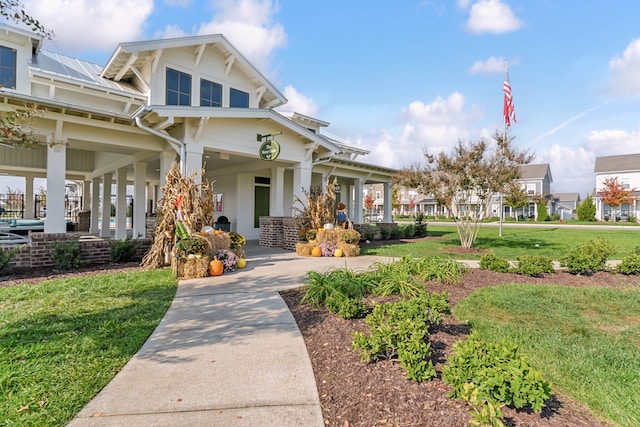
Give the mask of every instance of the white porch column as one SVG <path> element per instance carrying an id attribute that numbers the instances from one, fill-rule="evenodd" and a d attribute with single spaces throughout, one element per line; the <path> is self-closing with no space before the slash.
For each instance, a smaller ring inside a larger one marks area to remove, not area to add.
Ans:
<path id="1" fill-rule="evenodd" d="M 186 157 L 186 167 L 185 171 L 187 177 L 194 176 L 194 182 L 198 184 L 202 181 L 202 176 L 203 153 L 204 151 L 202 146 L 195 144 L 187 144 Z"/>
<path id="2" fill-rule="evenodd" d="M 127 225 L 126 221 L 127 205 L 126 189 L 127 179 L 127 167 L 117 169 L 116 186 L 116 222 L 115 239 L 119 240 L 127 237 L 126 227 Z"/>
<path id="3" fill-rule="evenodd" d="M 102 201 L 101 221 L 100 237 L 111 237 L 110 227 L 111 209 L 111 189 L 113 176 L 112 173 L 105 173 L 103 176 L 103 194 Z"/>
<path id="4" fill-rule="evenodd" d="M 292 202 L 296 202 L 295 201 L 297 197 L 306 207 L 307 200 L 304 192 L 309 193 L 311 185 L 311 163 L 307 162 L 301 162 L 296 165 L 294 169 L 293 178 L 293 198 Z M 294 214 L 292 210 L 292 215 Z"/>
<path id="5" fill-rule="evenodd" d="M 271 172 L 270 204 L 270 216 L 284 216 L 284 167 L 272 167 Z"/>
<path id="6" fill-rule="evenodd" d="M 83 190 L 81 212 L 85 212 L 91 209 L 91 181 L 85 180 L 83 180 Z"/>
<path id="7" fill-rule="evenodd" d="M 162 192 L 162 188 L 166 185 L 166 178 L 167 174 L 171 168 L 172 163 L 175 161 L 176 157 L 175 151 L 163 151 L 160 156 L 159 184 L 155 197 L 155 201 L 160 200 L 163 196 Z"/>
<path id="8" fill-rule="evenodd" d="M 136 162 L 134 165 L 134 173 L 133 216 L 133 238 L 142 238 L 146 237 L 146 212 L 147 208 L 146 197 L 146 178 L 147 164 L 143 162 Z"/>
<path id="9" fill-rule="evenodd" d="M 47 148 L 47 212 L 44 230 L 45 233 L 66 233 L 65 208 L 65 184 L 66 162 L 66 146 L 62 144 L 58 144 Z M 60 129 L 56 129 L 56 134 L 60 135 Z M 59 123 L 57 128 L 62 127 Z"/>
<path id="10" fill-rule="evenodd" d="M 90 211 L 91 209 L 90 227 L 89 232 L 92 234 L 98 235 L 100 231 L 99 226 L 100 210 L 100 186 L 101 180 L 99 177 L 95 177 L 92 179 L 91 190 L 91 200 Z"/>
<path id="11" fill-rule="evenodd" d="M 35 218 L 40 215 L 35 212 L 34 195 L 34 175 L 30 174 L 25 174 L 25 191 L 24 200 L 25 212 L 24 214 L 25 218 Z"/>
<path id="12" fill-rule="evenodd" d="M 355 179 L 353 187 L 353 196 L 354 194 L 353 206 L 351 216 L 351 221 L 355 223 L 360 224 L 364 223 L 363 214 L 363 186 L 364 182 L 360 179 Z"/>
<path id="13" fill-rule="evenodd" d="M 383 223 L 393 223 L 392 210 L 392 203 L 393 205 L 392 196 L 392 184 L 389 182 L 383 182 L 383 190 L 384 194 L 383 196 L 384 200 L 383 215 Z"/>

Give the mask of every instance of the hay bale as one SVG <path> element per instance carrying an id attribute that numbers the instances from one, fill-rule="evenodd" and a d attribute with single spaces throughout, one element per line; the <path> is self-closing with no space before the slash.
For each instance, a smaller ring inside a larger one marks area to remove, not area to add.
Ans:
<path id="1" fill-rule="evenodd" d="M 232 252 L 239 258 L 246 258 L 246 252 L 240 247 L 233 247 L 229 250 Z"/>
<path id="2" fill-rule="evenodd" d="M 206 254 L 212 259 L 217 250 L 222 249 L 230 250 L 230 237 L 228 233 L 223 233 L 221 234 L 207 234 L 203 235 L 209 244 L 209 249 Z"/>
<path id="3" fill-rule="evenodd" d="M 336 248 L 342 249 L 344 257 L 354 257 L 359 255 L 360 253 L 360 249 L 359 245 L 349 244 L 341 241 L 337 243 Z"/>
<path id="4" fill-rule="evenodd" d="M 177 279 L 186 279 L 208 277 L 208 272 L 209 256 L 202 256 L 200 257 L 189 258 L 183 257 L 172 258 L 172 272 Z"/>
<path id="5" fill-rule="evenodd" d="M 312 248 L 317 245 L 315 243 L 303 242 L 298 242 L 296 245 L 296 253 L 301 256 L 305 256 L 307 257 L 311 256 L 311 252 Z"/>
<path id="6" fill-rule="evenodd" d="M 342 240 L 341 236 L 345 229 L 337 228 L 332 229 L 321 229 L 317 231 L 316 238 L 317 243 L 330 243 L 335 244 Z"/>

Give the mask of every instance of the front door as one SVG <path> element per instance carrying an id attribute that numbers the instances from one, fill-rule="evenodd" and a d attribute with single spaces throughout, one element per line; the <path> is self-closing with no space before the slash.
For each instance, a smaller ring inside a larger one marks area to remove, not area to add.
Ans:
<path id="1" fill-rule="evenodd" d="M 270 188 L 267 186 L 262 186 L 256 185 L 254 195 L 254 228 L 259 228 L 259 216 L 269 216 L 270 210 Z"/>

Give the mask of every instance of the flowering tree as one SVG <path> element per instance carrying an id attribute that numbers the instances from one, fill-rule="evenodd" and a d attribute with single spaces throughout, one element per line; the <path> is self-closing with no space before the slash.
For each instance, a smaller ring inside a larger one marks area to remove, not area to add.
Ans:
<path id="1" fill-rule="evenodd" d="M 521 165 L 529 163 L 533 156 L 524 151 L 520 152 L 511 147 L 511 138 L 504 138 L 502 134 L 495 132 L 492 142 L 483 138 L 475 142 L 467 143 L 459 141 L 451 154 L 443 152 L 435 155 L 424 152 L 429 164 L 425 167 L 415 166 L 401 170 L 395 177 L 396 181 L 402 185 L 418 189 L 420 193 L 433 195 L 439 204 L 446 207 L 451 212 L 456 212 L 454 218 L 462 248 L 471 248 L 480 229 L 480 222 L 486 214 L 488 205 L 494 194 L 505 191 L 507 185 L 518 179 Z"/>
<path id="2" fill-rule="evenodd" d="M 623 204 L 631 204 L 635 198 L 633 191 L 625 189 L 622 184 L 618 181 L 618 177 L 608 177 L 603 182 L 603 187 L 598 192 L 598 194 L 604 203 L 611 206 L 613 221 L 616 222 L 616 209 Z"/>

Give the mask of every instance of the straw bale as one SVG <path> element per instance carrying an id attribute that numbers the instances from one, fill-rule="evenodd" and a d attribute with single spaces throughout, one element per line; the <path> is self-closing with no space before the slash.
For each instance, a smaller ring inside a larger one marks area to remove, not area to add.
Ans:
<path id="1" fill-rule="evenodd" d="M 180 257 L 172 259 L 172 270 L 175 278 L 182 279 L 186 279 L 208 277 L 208 272 L 209 256 L 201 256 L 192 258 Z"/>
<path id="2" fill-rule="evenodd" d="M 360 253 L 360 249 L 359 245 L 349 244 L 341 241 L 337 243 L 336 248 L 342 249 L 344 257 L 354 257 L 359 255 Z"/>
<path id="3" fill-rule="evenodd" d="M 203 236 L 209 243 L 209 249 L 207 253 L 212 259 L 217 250 L 222 249 L 226 249 L 226 250 L 230 249 L 230 238 L 228 233 L 224 233 L 220 234 L 207 234 Z"/>
<path id="4" fill-rule="evenodd" d="M 296 253 L 301 256 L 311 256 L 311 252 L 312 248 L 317 245 L 314 243 L 303 242 L 300 242 L 296 243 Z"/>

